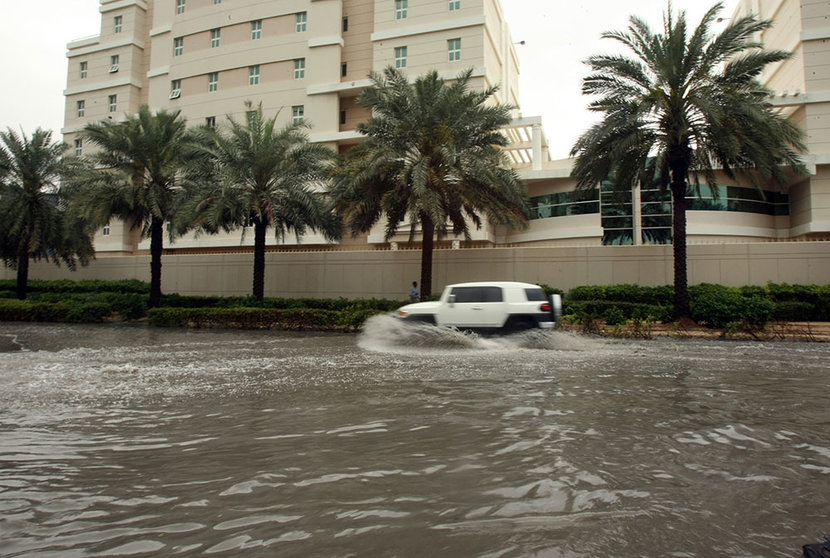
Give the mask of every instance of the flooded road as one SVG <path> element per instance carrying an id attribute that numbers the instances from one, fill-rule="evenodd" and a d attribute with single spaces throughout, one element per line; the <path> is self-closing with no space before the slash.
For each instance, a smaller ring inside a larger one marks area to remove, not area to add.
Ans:
<path id="1" fill-rule="evenodd" d="M 482 339 L 430 328 L 404 329 L 393 318 L 374 318 L 362 335 L 155 329 L 137 326 L 84 326 L 0 323 L 0 556 L 219 556 L 642 557 L 792 557 L 830 531 L 830 345 L 677 340 L 611 341 L 544 332 L 505 339 Z"/>

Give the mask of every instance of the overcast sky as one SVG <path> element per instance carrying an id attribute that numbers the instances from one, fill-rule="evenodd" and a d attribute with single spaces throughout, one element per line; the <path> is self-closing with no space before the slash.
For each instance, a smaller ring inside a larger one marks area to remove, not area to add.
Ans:
<path id="1" fill-rule="evenodd" d="M 610 51 L 614 42 L 598 38 L 603 31 L 625 29 L 630 15 L 635 14 L 649 21 L 655 30 L 660 29 L 668 0 L 501 0 L 515 42 L 525 41 L 525 45 L 517 45 L 520 62 L 520 105 L 524 116 L 542 116 L 552 155 L 555 159 L 566 157 L 574 141 L 590 124 L 594 117 L 585 110 L 587 99 L 581 96 L 581 80 L 587 74 L 583 61 L 591 55 Z M 27 134 L 39 126 L 59 133 L 63 123 L 64 103 L 62 93 L 66 85 L 66 44 L 72 40 L 98 34 L 100 26 L 99 0 L 3 0 L 0 24 L 0 69 L 4 78 L 0 94 L 0 129 L 22 127 Z M 715 0 L 673 0 L 674 10 L 686 10 L 689 22 L 695 27 L 706 10 L 714 4 Z M 723 18 L 731 16 L 738 0 L 724 0 Z"/>

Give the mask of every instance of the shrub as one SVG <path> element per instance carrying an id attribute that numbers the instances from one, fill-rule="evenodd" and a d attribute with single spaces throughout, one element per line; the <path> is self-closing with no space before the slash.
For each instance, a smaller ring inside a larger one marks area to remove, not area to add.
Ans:
<path id="1" fill-rule="evenodd" d="M 11 299 L 0 299 L 0 320 L 5 321 L 24 321 L 47 322 L 62 322 L 67 321 L 67 316 L 71 307 L 63 304 L 56 304 L 34 301 Z"/>
<path id="2" fill-rule="evenodd" d="M 577 287 L 569 291 L 567 298 L 573 301 L 610 301 L 646 304 L 658 306 L 673 306 L 673 286 L 645 287 L 623 284 L 625 285 L 601 286 L 589 286 Z"/>
<path id="3" fill-rule="evenodd" d="M 354 329 L 360 327 L 368 317 L 379 312 L 372 310 L 358 310 L 354 309 L 341 312 L 331 310 L 302 308 L 275 309 L 271 308 L 170 308 L 152 308 L 148 313 L 148 320 L 151 325 L 166 327 L 192 326 L 197 327 L 234 327 L 246 329 L 320 330 L 335 330 Z"/>
<path id="4" fill-rule="evenodd" d="M 815 306 L 808 302 L 788 301 L 774 302 L 773 319 L 780 321 L 809 321 L 815 313 Z"/>
<path id="5" fill-rule="evenodd" d="M 569 297 L 565 302 L 562 314 L 575 316 L 578 320 L 583 321 L 587 319 L 608 318 L 607 313 L 613 308 L 622 315 L 621 323 L 629 319 L 649 319 L 666 322 L 672 320 L 671 307 L 647 304 L 602 300 L 573 301 Z"/>
<path id="6" fill-rule="evenodd" d="M 744 322 L 752 326 L 761 327 L 765 325 L 772 316 L 773 304 L 769 299 L 758 296 L 743 296 L 741 289 L 709 284 L 702 284 L 689 287 L 691 318 L 697 322 L 715 328 L 723 328 L 735 322 Z"/>
<path id="7" fill-rule="evenodd" d="M 626 318 L 622 311 L 616 306 L 613 306 L 604 312 L 604 317 L 608 325 L 620 325 L 626 323 Z"/>
<path id="8" fill-rule="evenodd" d="M 73 323 L 99 323 L 112 314 L 112 308 L 109 304 L 101 302 L 92 302 L 83 304 L 70 306 L 65 318 L 65 321 Z"/>
<path id="9" fill-rule="evenodd" d="M 45 292 L 83 293 L 96 292 L 112 292 L 149 294 L 149 284 L 138 280 L 115 280 L 111 281 L 95 280 L 84 280 L 80 281 L 64 280 L 30 280 L 27 284 L 28 293 Z M 16 280 L 0 280 L 0 290 L 16 290 Z"/>

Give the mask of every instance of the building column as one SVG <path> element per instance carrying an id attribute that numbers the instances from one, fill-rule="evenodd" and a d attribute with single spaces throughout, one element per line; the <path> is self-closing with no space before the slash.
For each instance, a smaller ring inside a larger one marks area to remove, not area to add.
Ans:
<path id="1" fill-rule="evenodd" d="M 632 209 L 633 231 L 633 244 L 636 246 L 642 245 L 642 215 L 641 192 L 639 181 L 632 189 Z"/>
<path id="2" fill-rule="evenodd" d="M 532 126 L 532 170 L 542 170 L 542 132 L 541 123 L 534 123 Z"/>

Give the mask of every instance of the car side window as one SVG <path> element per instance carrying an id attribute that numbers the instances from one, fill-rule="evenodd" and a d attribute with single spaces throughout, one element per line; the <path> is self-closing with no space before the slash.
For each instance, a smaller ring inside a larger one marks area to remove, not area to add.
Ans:
<path id="1" fill-rule="evenodd" d="M 498 287 L 488 287 L 456 287 L 452 289 L 451 294 L 455 296 L 455 302 L 460 303 L 500 302 L 503 301 L 502 289 Z"/>
<path id="2" fill-rule="evenodd" d="M 540 288 L 532 289 L 534 288 L 525 289 L 526 296 L 528 301 L 546 301 L 546 297 L 544 291 Z"/>

